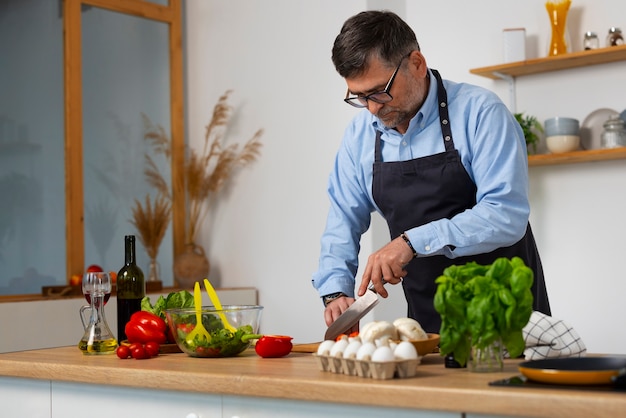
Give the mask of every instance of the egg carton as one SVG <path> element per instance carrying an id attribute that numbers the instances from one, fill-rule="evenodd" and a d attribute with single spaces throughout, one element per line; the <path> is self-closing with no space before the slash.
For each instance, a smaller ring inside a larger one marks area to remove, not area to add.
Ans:
<path id="1" fill-rule="evenodd" d="M 320 369 L 325 372 L 383 380 L 395 378 L 408 378 L 417 375 L 417 368 L 421 361 L 421 358 L 405 360 L 400 360 L 384 362 L 377 362 L 329 356 L 327 355 L 319 355 L 314 353 L 313 355 L 317 362 Z"/>

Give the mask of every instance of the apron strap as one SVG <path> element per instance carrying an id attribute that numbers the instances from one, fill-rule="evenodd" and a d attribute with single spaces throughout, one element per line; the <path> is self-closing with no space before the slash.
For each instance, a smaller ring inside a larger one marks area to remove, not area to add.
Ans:
<path id="1" fill-rule="evenodd" d="M 451 151 L 455 149 L 454 146 L 451 129 L 449 117 L 447 99 L 447 93 L 445 89 L 440 75 L 438 71 L 434 69 L 431 69 L 437 81 L 437 86 L 439 106 L 438 106 L 441 129 L 445 148 L 446 151 Z"/>

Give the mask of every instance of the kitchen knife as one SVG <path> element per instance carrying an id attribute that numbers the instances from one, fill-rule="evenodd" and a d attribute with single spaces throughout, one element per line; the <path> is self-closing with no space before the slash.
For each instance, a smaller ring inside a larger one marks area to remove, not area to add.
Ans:
<path id="1" fill-rule="evenodd" d="M 325 334 L 324 339 L 327 340 L 335 340 L 340 335 L 347 331 L 360 321 L 359 320 L 374 308 L 379 303 L 379 297 L 371 285 L 364 295 L 360 297 L 330 325 Z"/>

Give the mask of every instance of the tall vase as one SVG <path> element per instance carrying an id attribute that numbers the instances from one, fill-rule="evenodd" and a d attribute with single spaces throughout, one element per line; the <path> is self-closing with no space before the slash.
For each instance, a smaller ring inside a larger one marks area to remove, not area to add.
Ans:
<path id="1" fill-rule="evenodd" d="M 548 51 L 548 56 L 554 56 L 564 54 L 568 52 L 570 47 L 567 30 L 567 17 L 571 1 L 572 0 L 548 0 L 545 5 L 548 13 L 551 25 L 551 38 Z"/>
<path id="2" fill-rule="evenodd" d="M 186 245 L 184 252 L 176 256 L 174 262 L 174 274 L 176 282 L 182 289 L 193 289 L 195 282 L 202 282 L 204 278 L 208 278 L 210 267 L 209 262 L 202 247 L 194 243 L 190 243 Z"/>

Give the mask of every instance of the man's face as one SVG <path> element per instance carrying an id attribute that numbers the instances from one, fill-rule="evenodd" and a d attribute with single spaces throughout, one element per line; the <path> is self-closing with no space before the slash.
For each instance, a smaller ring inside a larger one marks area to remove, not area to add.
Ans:
<path id="1" fill-rule="evenodd" d="M 426 64 L 421 53 L 414 51 L 408 58 L 401 63 L 389 92 L 393 99 L 389 102 L 382 104 L 369 100 L 366 107 L 373 115 L 377 116 L 387 128 L 395 128 L 401 133 L 405 133 L 411 118 L 417 113 L 425 99 L 428 89 L 428 84 Z M 356 77 L 346 79 L 349 91 L 353 95 L 363 96 L 384 90 L 393 74 L 395 69 L 387 67 L 377 59 L 373 59 L 364 73 Z"/>

